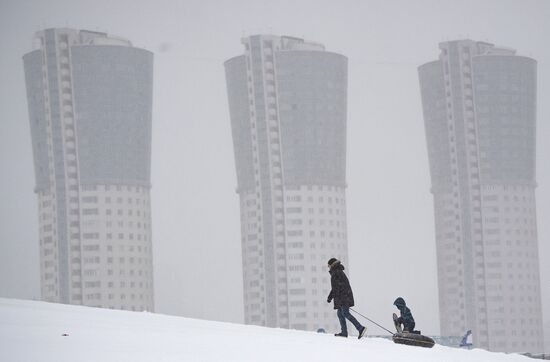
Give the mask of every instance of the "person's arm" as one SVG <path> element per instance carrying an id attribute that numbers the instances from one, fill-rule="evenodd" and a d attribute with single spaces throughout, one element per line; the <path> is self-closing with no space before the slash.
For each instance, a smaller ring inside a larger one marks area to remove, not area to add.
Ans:
<path id="1" fill-rule="evenodd" d="M 330 303 L 332 301 L 333 297 L 333 291 L 331 290 L 327 298 L 327 302 Z"/>
<path id="2" fill-rule="evenodd" d="M 343 294 L 345 287 L 345 281 L 346 277 L 342 271 L 338 271 L 334 276 L 333 295 L 334 296 L 342 297 L 344 293 Z"/>

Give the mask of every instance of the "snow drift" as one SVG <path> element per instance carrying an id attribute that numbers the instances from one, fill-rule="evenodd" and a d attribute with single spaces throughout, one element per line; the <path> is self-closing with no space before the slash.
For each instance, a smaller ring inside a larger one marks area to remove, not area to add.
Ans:
<path id="1" fill-rule="evenodd" d="M 398 345 L 381 338 L 367 338 L 360 340 L 353 338 L 337 338 L 329 334 L 249 326 L 193 319 L 149 313 L 131 312 L 0 298 L 0 361 L 111 361 L 115 362 L 128 361 L 307 361 L 365 361 L 412 362 L 477 361 L 481 362 L 496 361 L 530 361 L 527 357 L 513 354 L 493 353 L 482 350 L 461 350 L 437 345 L 430 349 Z"/>

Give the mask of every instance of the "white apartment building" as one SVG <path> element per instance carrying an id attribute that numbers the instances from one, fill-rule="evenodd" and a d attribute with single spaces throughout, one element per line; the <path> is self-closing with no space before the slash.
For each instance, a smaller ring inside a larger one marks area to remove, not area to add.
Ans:
<path id="1" fill-rule="evenodd" d="M 543 351 L 543 340 L 535 199 L 536 64 L 533 59 L 516 55 L 514 50 L 496 47 L 492 44 L 468 40 L 441 42 L 439 59 L 419 67 L 419 72 L 434 201 L 441 331 L 441 335 L 462 335 L 469 329 L 473 331 L 474 346 L 494 351 L 535 353 Z"/>
<path id="2" fill-rule="evenodd" d="M 42 299 L 47 301 L 119 309 L 152 311 L 154 307 L 151 239 L 150 186 L 152 79 L 153 53 L 133 47 L 129 41 L 97 32 L 69 29 L 48 29 L 35 34 L 35 49 L 23 57 L 25 71 L 36 181 L 35 191 L 38 196 L 41 283 Z"/>
<path id="3" fill-rule="evenodd" d="M 340 328 L 333 307 L 325 302 L 331 286 L 326 261 L 334 256 L 348 266 L 345 182 L 346 165 L 347 60 L 344 56 L 326 51 L 322 45 L 287 36 L 255 35 L 243 39 L 244 53 L 225 62 L 228 93 L 240 201 L 245 323 L 266 326 L 310 330 L 321 328 L 331 331 Z"/>

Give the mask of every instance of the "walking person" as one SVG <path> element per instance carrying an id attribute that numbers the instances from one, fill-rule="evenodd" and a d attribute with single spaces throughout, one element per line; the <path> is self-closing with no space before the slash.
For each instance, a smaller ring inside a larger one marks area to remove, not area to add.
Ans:
<path id="1" fill-rule="evenodd" d="M 329 272 L 331 276 L 331 291 L 326 299 L 329 304 L 334 299 L 334 307 L 337 311 L 337 315 L 341 326 L 341 332 L 334 335 L 336 336 L 343 337 L 348 337 L 346 318 L 355 326 L 359 333 L 358 339 L 362 338 L 365 335 L 367 328 L 361 325 L 354 316 L 351 315 L 349 311 L 350 307 L 354 306 L 354 302 L 353 293 L 348 279 L 344 271 L 344 267 L 338 259 L 332 257 L 328 262 Z"/>

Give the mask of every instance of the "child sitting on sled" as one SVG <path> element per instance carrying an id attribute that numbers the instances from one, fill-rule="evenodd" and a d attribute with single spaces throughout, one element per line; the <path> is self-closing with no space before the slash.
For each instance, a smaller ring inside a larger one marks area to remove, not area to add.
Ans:
<path id="1" fill-rule="evenodd" d="M 405 301 L 402 297 L 398 297 L 393 304 L 399 309 L 400 313 L 400 317 L 396 319 L 396 325 L 403 325 L 403 331 L 405 332 L 414 333 L 415 323 L 414 319 L 410 310 L 406 305 Z"/>

